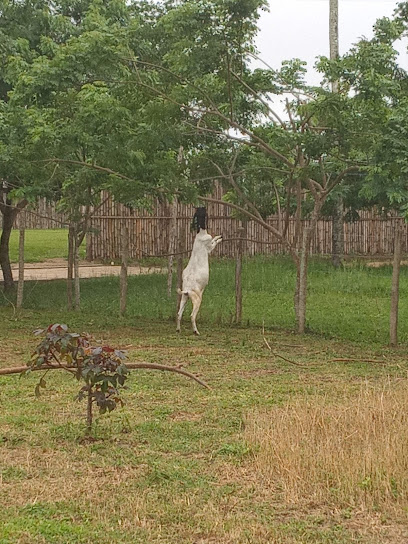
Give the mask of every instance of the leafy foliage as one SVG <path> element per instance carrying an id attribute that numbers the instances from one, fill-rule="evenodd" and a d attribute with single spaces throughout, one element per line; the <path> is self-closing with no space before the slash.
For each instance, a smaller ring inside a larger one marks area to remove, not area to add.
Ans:
<path id="1" fill-rule="evenodd" d="M 89 335 L 69 332 L 67 325 L 56 323 L 51 325 L 46 329 L 39 329 L 35 331 L 35 335 L 45 335 L 32 355 L 28 370 L 45 368 L 47 372 L 51 368 L 59 367 L 73 373 L 78 381 L 82 381 L 86 384 L 81 388 L 77 396 L 78 401 L 88 397 L 88 411 L 94 402 L 97 405 L 101 414 L 112 411 L 119 405 L 124 405 L 119 390 L 123 387 L 127 378 L 128 370 L 124 362 L 127 357 L 124 352 L 107 345 L 95 347 L 91 347 Z M 35 389 L 36 396 L 40 396 L 40 389 L 47 386 L 43 375 Z"/>

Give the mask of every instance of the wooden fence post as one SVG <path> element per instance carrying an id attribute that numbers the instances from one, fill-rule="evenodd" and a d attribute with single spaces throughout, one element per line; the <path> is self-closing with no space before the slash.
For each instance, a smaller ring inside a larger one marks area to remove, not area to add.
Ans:
<path id="1" fill-rule="evenodd" d="M 236 263 L 235 272 L 235 323 L 240 324 L 242 320 L 242 263 L 243 243 L 243 239 L 245 230 L 242 226 L 238 228 L 237 234 L 239 239 L 237 243 Z"/>
<path id="2" fill-rule="evenodd" d="M 127 273 L 129 253 L 129 232 L 128 227 L 122 226 L 121 233 L 121 260 L 120 283 L 120 315 L 122 316 L 126 313 L 127 298 L 128 278 Z"/>
<path id="3" fill-rule="evenodd" d="M 26 214 L 25 210 L 21 210 L 19 218 L 19 264 L 18 279 L 17 296 L 16 307 L 21 309 L 23 301 L 24 281 L 24 254 L 25 234 Z"/>

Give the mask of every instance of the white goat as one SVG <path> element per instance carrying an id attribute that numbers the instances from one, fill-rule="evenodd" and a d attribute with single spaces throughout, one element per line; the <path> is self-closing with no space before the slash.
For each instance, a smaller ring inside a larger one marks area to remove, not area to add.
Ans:
<path id="1" fill-rule="evenodd" d="M 200 229 L 195 239 L 190 259 L 182 274 L 182 289 L 177 291 L 182 295 L 177 318 L 177 332 L 180 332 L 180 325 L 184 309 L 188 299 L 190 298 L 192 302 L 193 308 L 191 316 L 192 327 L 195 334 L 199 335 L 196 324 L 196 317 L 200 307 L 204 290 L 209 281 L 209 265 L 208 256 L 213 250 L 222 240 L 222 235 L 213 237 L 207 233 L 207 229 Z"/>

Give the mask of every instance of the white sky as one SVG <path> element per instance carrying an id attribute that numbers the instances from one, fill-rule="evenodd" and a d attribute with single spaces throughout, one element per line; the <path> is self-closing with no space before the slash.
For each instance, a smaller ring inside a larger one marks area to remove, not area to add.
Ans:
<path id="1" fill-rule="evenodd" d="M 263 13 L 259 21 L 260 30 L 257 41 L 257 46 L 260 52 L 260 57 L 264 60 L 273 68 L 279 68 L 282 61 L 294 58 L 299 58 L 306 61 L 309 68 L 307 82 L 312 85 L 320 83 L 320 76 L 312 69 L 317 56 L 322 55 L 329 56 L 329 0 L 269 0 L 269 12 Z M 346 53 L 350 46 L 363 36 L 368 38 L 372 37 L 372 27 L 376 19 L 385 16 L 391 17 L 398 2 L 394 0 L 339 0 L 339 42 L 340 54 Z M 401 44 L 400 51 L 400 61 L 402 66 L 408 70 L 408 57 L 405 46 Z"/>

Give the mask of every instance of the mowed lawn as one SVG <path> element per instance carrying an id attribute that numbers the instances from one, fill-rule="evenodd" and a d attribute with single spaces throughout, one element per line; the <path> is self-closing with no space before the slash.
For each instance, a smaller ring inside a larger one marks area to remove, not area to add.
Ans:
<path id="1" fill-rule="evenodd" d="M 98 342 L 128 349 L 129 360 L 180 365 L 204 379 L 212 389 L 207 390 L 185 377 L 153 371 L 131 371 L 124 408 L 97 418 L 92 438 L 85 439 L 85 404 L 73 400 L 81 385 L 67 373 L 49 372 L 40 399 L 33 392 L 40 376 L 34 373 L 22 379 L 15 375 L 0 377 L 0 544 L 60 544 L 73 543 L 130 544 L 266 544 L 405 544 L 408 540 L 408 428 L 407 269 L 403 268 L 401 278 L 400 348 L 387 348 L 391 267 L 371 269 L 357 261 L 335 271 L 326 260 L 316 259 L 311 262 L 308 298 L 308 335 L 293 335 L 293 290 L 295 275 L 290 259 L 257 257 L 243 260 L 244 323 L 234 327 L 234 262 L 212 259 L 211 276 L 198 322 L 201 337 L 192 336 L 187 309 L 180 336 L 174 332 L 175 296 L 166 298 L 166 275 L 130 277 L 127 316 L 118 316 L 119 278 L 83 280 L 81 312 L 67 312 L 64 281 L 26 282 L 24 309 L 16 313 L 12 298 L 0 298 L 0 367 L 25 365 L 38 341 L 31 331 L 54 322 L 66 322 L 72 331 L 90 332 Z"/>
<path id="2" fill-rule="evenodd" d="M 0 377 L 0 431 L 1 485 L 0 540 L 2 544 L 132 543 L 211 544 L 262 543 L 405 544 L 408 524 L 407 441 L 407 348 L 396 351 L 310 336 L 297 337 L 288 332 L 265 331 L 273 353 L 267 349 L 260 328 L 208 327 L 198 339 L 187 330 L 177 337 L 172 323 L 139 321 L 97 329 L 96 337 L 104 343 L 128 348 L 129 360 L 181 365 L 207 381 L 210 391 L 181 376 L 151 371 L 132 371 L 125 397 L 126 407 L 97 419 L 92 440 L 85 439 L 85 404 L 73 400 L 80 386 L 71 375 L 56 371 L 45 376 L 47 386 L 39 399 L 33 394 L 39 375 Z M 19 365 L 27 361 L 36 341 L 30 333 L 35 324 L 43 324 L 40 312 L 27 311 L 17 319 L 3 309 L 1 367 Z M 81 324 L 92 332 L 92 322 Z"/>
<path id="3" fill-rule="evenodd" d="M 32 229 L 25 230 L 25 259 L 26 263 L 39 262 L 49 259 L 58 258 L 67 258 L 68 252 L 68 229 L 52 229 L 48 230 Z M 18 262 L 18 254 L 19 232 L 13 229 L 10 240 L 10 258 L 12 262 Z M 81 256 L 84 256 L 84 244 L 81 249 Z"/>

